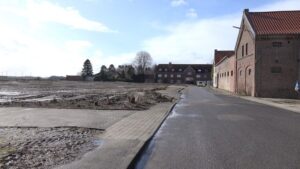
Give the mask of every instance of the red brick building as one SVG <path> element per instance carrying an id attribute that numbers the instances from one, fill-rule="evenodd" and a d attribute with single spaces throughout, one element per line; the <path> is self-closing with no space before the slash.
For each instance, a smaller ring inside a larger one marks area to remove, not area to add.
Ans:
<path id="1" fill-rule="evenodd" d="M 235 66 L 236 61 L 235 56 L 235 52 L 233 51 L 221 51 L 215 50 L 214 67 L 214 87 L 215 87 L 233 92 L 235 92 L 235 79 L 236 75 Z"/>
<path id="2" fill-rule="evenodd" d="M 236 63 L 235 68 L 229 63 L 230 69 L 235 69 L 236 73 L 235 92 L 245 95 L 261 97 L 271 97 L 294 98 L 299 97 L 294 89 L 296 82 L 300 80 L 300 11 L 285 11 L 263 12 L 250 12 L 247 8 L 243 14 L 240 30 L 237 40 L 235 50 L 235 55 Z"/>

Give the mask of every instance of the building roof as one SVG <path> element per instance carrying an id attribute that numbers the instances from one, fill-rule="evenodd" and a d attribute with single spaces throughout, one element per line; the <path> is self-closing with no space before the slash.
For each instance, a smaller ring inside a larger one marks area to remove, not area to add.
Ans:
<path id="1" fill-rule="evenodd" d="M 257 35 L 281 34 L 300 34 L 300 11 L 282 11 L 262 12 L 250 12 L 246 8 L 245 13 L 252 27 Z"/>
<path id="2" fill-rule="evenodd" d="M 226 50 L 221 51 L 215 50 L 214 62 L 216 66 L 218 64 L 226 57 L 230 57 L 234 55 L 235 53 L 235 51 L 233 50 L 228 50 L 224 51 Z"/>

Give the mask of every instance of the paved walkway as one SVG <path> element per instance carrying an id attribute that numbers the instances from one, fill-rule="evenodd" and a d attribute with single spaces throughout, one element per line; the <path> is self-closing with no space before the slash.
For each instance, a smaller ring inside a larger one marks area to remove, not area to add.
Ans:
<path id="1" fill-rule="evenodd" d="M 240 98 L 255 102 L 271 106 L 287 110 L 295 112 L 300 113 L 300 100 L 298 99 L 290 99 L 272 98 L 264 98 L 245 96 L 241 96 L 237 94 L 227 91 L 221 89 L 213 88 L 209 88 L 212 90 L 218 93 L 221 93 L 225 95 L 235 96 Z"/>
<path id="2" fill-rule="evenodd" d="M 135 113 L 135 111 L 122 111 L 100 110 L 95 110 L 73 109 L 59 109 L 37 108 L 0 108 L 0 127 L 15 127 L 13 126 L 21 127 L 50 127 L 73 126 L 80 127 L 101 129 L 103 130 L 107 128 L 115 123 L 120 120 Z"/>
<path id="3" fill-rule="evenodd" d="M 102 145 L 97 149 L 93 151 L 88 153 L 81 159 L 70 164 L 59 167 L 57 168 L 62 169 L 119 169 L 126 169 L 139 151 L 145 143 L 154 133 L 158 127 L 162 122 L 168 114 L 170 110 L 174 103 L 168 102 L 170 103 L 164 103 L 158 104 L 154 106 L 150 109 L 146 111 L 139 111 L 119 121 L 113 125 L 106 129 L 105 133 L 99 136 L 102 141 Z M 182 87 L 175 86 L 171 86 L 164 93 L 170 96 L 179 96 L 178 92 Z"/>

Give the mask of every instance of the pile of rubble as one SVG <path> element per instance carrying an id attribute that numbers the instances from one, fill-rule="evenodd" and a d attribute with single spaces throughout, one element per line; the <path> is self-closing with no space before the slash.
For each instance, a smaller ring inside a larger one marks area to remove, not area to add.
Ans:
<path id="1" fill-rule="evenodd" d="M 60 128 L 0 128 L 0 168 L 7 169 L 5 168 L 22 169 L 26 168 L 37 169 L 46 169 L 65 164 L 80 158 L 87 152 L 99 146 L 100 141 L 97 137 L 101 132 L 101 130 L 81 128 L 64 128 L 58 127 Z"/>

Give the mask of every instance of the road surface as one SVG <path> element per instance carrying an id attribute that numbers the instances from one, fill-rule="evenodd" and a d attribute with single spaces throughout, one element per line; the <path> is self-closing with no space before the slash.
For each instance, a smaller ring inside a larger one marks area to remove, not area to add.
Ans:
<path id="1" fill-rule="evenodd" d="M 141 159 L 138 163 L 136 168 L 141 169 L 300 169 L 300 114 L 268 106 L 248 101 L 238 98 L 214 93 L 205 88 L 189 87 L 184 94 L 182 99 L 164 123 L 149 145 Z"/>

